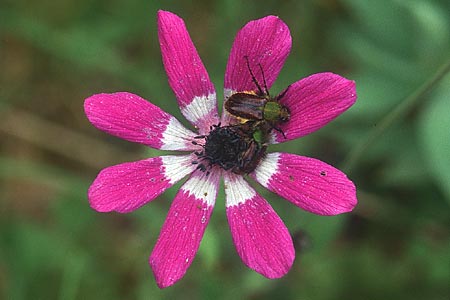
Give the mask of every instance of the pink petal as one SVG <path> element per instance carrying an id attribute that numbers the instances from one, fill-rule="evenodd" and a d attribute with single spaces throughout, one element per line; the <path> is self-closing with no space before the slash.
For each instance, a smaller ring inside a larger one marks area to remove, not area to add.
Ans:
<path id="1" fill-rule="evenodd" d="M 163 192 L 195 169 L 195 165 L 192 164 L 192 155 L 181 156 L 161 156 L 135 162 L 125 163 L 106 168 L 101 171 L 88 190 L 88 196 L 91 207 L 100 212 L 116 211 L 122 213 L 130 212 L 153 200 Z"/>
<path id="2" fill-rule="evenodd" d="M 284 276 L 290 269 L 294 261 L 295 255 L 292 239 L 285 225 L 268 203 L 250 187 L 243 177 L 232 174 L 228 174 L 224 176 L 225 180 L 226 194 L 227 216 L 234 243 L 238 253 L 245 264 L 250 268 L 268 278 L 278 278 Z"/>
<path id="3" fill-rule="evenodd" d="M 172 116 L 151 103 L 136 95 L 124 92 L 109 94 L 100 94 L 94 95 L 86 99 L 84 105 L 85 112 L 90 122 L 97 128 L 110 134 L 132 142 L 140 143 L 157 149 L 170 150 L 192 150 L 196 149 L 191 142 L 197 134 L 194 133 L 187 129 L 177 120 Z"/>
<path id="4" fill-rule="evenodd" d="M 316 159 L 285 153 L 268 153 L 251 176 L 260 183 L 260 184 L 296 205 L 310 212 L 320 215 L 335 215 L 353 210 L 357 202 L 355 185 L 348 179 L 344 173 L 333 167 Z"/>
<path id="5" fill-rule="evenodd" d="M 226 68 L 224 84 L 226 99 L 232 92 L 241 91 L 257 90 L 255 84 L 252 80 L 245 58 L 247 56 L 249 60 L 251 69 L 260 85 L 263 86 L 264 82 L 259 66 L 260 64 L 264 72 L 267 87 L 270 88 L 277 77 L 290 51 L 292 43 L 290 32 L 288 27 L 282 20 L 275 16 L 268 16 L 261 19 L 255 20 L 248 23 L 238 32 L 232 47 Z"/>
<path id="6" fill-rule="evenodd" d="M 281 103 L 289 108 L 291 115 L 290 120 L 285 124 L 279 126 L 287 138 L 283 137 L 281 133 L 273 131 L 276 136 L 275 141 L 282 142 L 298 138 L 306 135 L 319 129 L 331 121 L 352 106 L 356 100 L 355 82 L 335 74 L 331 73 L 321 73 L 315 74 L 296 82 L 288 87 L 287 91 L 280 101 Z"/>
<path id="7" fill-rule="evenodd" d="M 212 172 L 207 177 L 205 172 L 197 171 L 193 175 L 180 189 L 173 202 L 161 231 L 157 242 L 149 259 L 149 263 L 155 276 L 157 284 L 161 289 L 172 285 L 182 278 L 191 264 L 196 254 L 213 209 L 219 185 L 219 174 Z"/>
<path id="8" fill-rule="evenodd" d="M 211 125 L 218 123 L 218 116 L 215 89 L 190 37 L 183 20 L 175 14 L 165 11 L 160 10 L 158 13 L 158 33 L 161 49 L 163 62 L 169 79 L 169 83 L 177 98 L 182 112 L 185 117 L 200 130 L 201 135 L 205 133 Z"/>

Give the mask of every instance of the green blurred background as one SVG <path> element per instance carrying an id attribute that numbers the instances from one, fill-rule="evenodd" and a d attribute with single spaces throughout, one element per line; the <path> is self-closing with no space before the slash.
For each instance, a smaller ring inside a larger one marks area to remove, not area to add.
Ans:
<path id="1" fill-rule="evenodd" d="M 450 75 L 429 83 L 450 58 L 450 2 L 443 0 L 390 0 L 216 1 L 70 0 L 52 1 L 0 0 L 0 299 L 397 299 L 450 299 Z M 130 91 L 148 99 L 185 122 L 177 108 L 162 65 L 157 37 L 156 14 L 158 8 L 173 11 L 184 20 L 222 100 L 223 73 L 235 33 L 247 22 L 270 14 L 279 15 L 289 26 L 293 39 L 293 49 L 272 91 L 275 95 L 289 84 L 312 73 L 331 71 L 355 80 L 359 97 L 356 104 L 334 122 L 310 136 L 270 148 L 317 158 L 343 169 L 357 185 L 359 203 L 353 213 L 334 217 L 321 217 L 304 212 L 276 196 L 259 189 L 286 223 L 296 243 L 297 254 L 295 263 L 289 274 L 278 280 L 269 280 L 244 267 L 234 249 L 225 216 L 223 192 L 217 201 L 216 208 L 197 256 L 186 276 L 174 286 L 164 290 L 157 288 L 147 260 L 179 184 L 150 204 L 130 214 L 100 214 L 90 209 L 85 192 L 101 168 L 156 155 L 160 152 L 112 137 L 95 129 L 87 120 L 82 109 L 85 97 L 101 92 Z M 426 93 L 414 94 L 425 85 Z"/>

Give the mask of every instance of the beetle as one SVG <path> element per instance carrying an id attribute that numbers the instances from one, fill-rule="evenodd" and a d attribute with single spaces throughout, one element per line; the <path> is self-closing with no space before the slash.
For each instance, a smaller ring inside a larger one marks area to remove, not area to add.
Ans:
<path id="1" fill-rule="evenodd" d="M 219 124 L 211 126 L 209 134 L 205 135 L 196 136 L 195 139 L 204 139 L 204 144 L 193 140 L 192 144 L 201 146 L 204 149 L 194 154 L 199 158 L 191 163 L 197 164 L 197 168 L 208 175 L 211 168 L 215 165 L 220 167 L 225 170 L 229 170 L 234 173 L 243 175 L 253 172 L 261 160 L 266 154 L 267 144 L 260 142 L 262 141 L 260 129 L 254 126 L 250 123 L 222 126 Z"/>
<path id="2" fill-rule="evenodd" d="M 232 172 L 238 174 L 247 174 L 253 172 L 256 168 L 262 159 L 266 155 L 267 145 L 259 143 L 253 139 L 250 139 L 247 145 L 247 149 L 241 153 L 236 166 L 232 168 Z"/>
<path id="3" fill-rule="evenodd" d="M 266 155 L 267 145 L 265 138 L 265 134 L 261 128 L 254 126 L 251 122 L 247 122 L 243 124 L 233 125 L 229 125 L 228 127 L 233 129 L 246 143 L 246 149 L 241 152 L 239 156 L 237 165 L 231 171 L 237 174 L 247 174 L 253 172 L 258 165 L 262 159 Z"/>
<path id="4" fill-rule="evenodd" d="M 263 130 L 268 132 L 272 129 L 279 131 L 286 138 L 283 131 L 277 127 L 280 124 L 289 121 L 290 117 L 290 112 L 287 107 L 279 103 L 279 100 L 283 98 L 289 87 L 280 94 L 274 97 L 271 97 L 269 92 L 267 86 L 262 66 L 259 64 L 263 79 L 264 89 L 260 85 L 250 67 L 249 61 L 247 55 L 245 58 L 247 66 L 253 81 L 257 87 L 257 91 L 249 91 L 237 92 L 231 95 L 225 102 L 224 106 L 226 111 L 238 119 L 241 123 L 252 122 L 255 126 L 259 126 Z"/>

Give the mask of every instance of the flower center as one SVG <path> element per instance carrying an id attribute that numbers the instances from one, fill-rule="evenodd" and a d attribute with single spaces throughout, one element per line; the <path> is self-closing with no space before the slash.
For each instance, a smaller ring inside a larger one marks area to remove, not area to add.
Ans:
<path id="1" fill-rule="evenodd" d="M 240 125 L 220 127 L 220 123 L 217 125 L 213 125 L 208 135 L 195 137 L 198 139 L 205 139 L 204 145 L 193 140 L 193 144 L 202 146 L 203 150 L 195 153 L 199 159 L 192 163 L 198 165 L 197 169 L 205 171 L 209 174 L 209 170 L 216 165 L 226 170 L 230 170 L 237 174 L 243 174 L 252 172 L 255 168 L 265 153 L 266 147 L 258 143 L 253 137 L 253 133 Z"/>

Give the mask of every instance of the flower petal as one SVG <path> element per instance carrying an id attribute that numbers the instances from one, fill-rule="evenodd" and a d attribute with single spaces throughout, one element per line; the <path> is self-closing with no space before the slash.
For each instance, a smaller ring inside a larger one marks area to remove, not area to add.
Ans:
<path id="1" fill-rule="evenodd" d="M 310 212 L 320 215 L 334 215 L 351 211 L 357 203 L 355 184 L 348 179 L 344 173 L 333 167 L 323 162 L 316 159 L 285 153 L 269 153 L 261 162 L 252 175 L 260 184 L 296 205 Z"/>
<path id="2" fill-rule="evenodd" d="M 196 171 L 193 175 L 180 189 L 173 202 L 161 231 L 160 235 L 149 259 L 149 263 L 155 276 L 157 284 L 161 289 L 172 285 L 182 278 L 191 264 L 196 254 L 213 209 L 219 185 L 219 175 L 216 171 L 208 175 L 204 172 Z"/>
<path id="3" fill-rule="evenodd" d="M 306 135 L 319 129 L 331 121 L 352 106 L 356 100 L 355 82 L 335 74 L 331 73 L 321 73 L 315 74 L 296 82 L 288 87 L 286 92 L 279 102 L 289 108 L 291 116 L 289 121 L 285 124 L 281 124 L 279 127 L 284 133 L 286 137 L 285 139 L 281 133 L 274 130 L 275 138 L 275 142 L 282 142 L 298 138 Z"/>
<path id="4" fill-rule="evenodd" d="M 138 96 L 130 93 L 122 92 L 108 94 L 96 94 L 86 99 L 84 105 L 85 112 L 90 122 L 97 128 L 110 134 L 132 142 L 140 143 L 157 149 L 168 150 L 195 150 L 196 148 L 191 141 L 198 135 L 187 129 L 174 117 L 163 111 L 158 107 Z"/>
<path id="5" fill-rule="evenodd" d="M 216 95 L 214 87 L 203 64 L 191 39 L 185 25 L 184 21 L 176 15 L 170 12 L 160 10 L 158 13 L 158 33 L 164 66 L 168 77 L 169 83 L 177 98 L 183 115 L 194 125 L 199 128 L 201 134 L 205 133 L 211 125 L 217 124 L 219 119 L 218 117 Z"/>
<path id="6" fill-rule="evenodd" d="M 250 268 L 268 278 L 278 278 L 284 276 L 290 269 L 293 263 L 295 256 L 295 252 L 292 239 L 285 225 L 265 199 L 256 193 L 242 177 L 232 174 L 224 174 L 227 211 L 227 216 L 234 243 L 238 253 L 245 264 Z"/>
<path id="7" fill-rule="evenodd" d="M 289 29 L 282 20 L 275 16 L 268 16 L 261 19 L 255 20 L 248 23 L 238 32 L 232 47 L 226 68 L 224 84 L 225 90 L 225 98 L 228 98 L 233 92 L 240 91 L 257 91 L 257 87 L 253 81 L 245 57 L 248 57 L 250 67 L 256 78 L 259 84 L 263 87 L 264 81 L 260 68 L 263 70 L 266 84 L 269 89 L 277 77 L 291 49 L 292 41 Z"/>
<path id="8" fill-rule="evenodd" d="M 161 156 L 135 162 L 125 163 L 106 168 L 101 171 L 88 190 L 88 196 L 91 207 L 100 212 L 116 211 L 122 213 L 130 212 L 153 200 L 167 189 L 180 180 L 195 169 L 195 165 L 192 164 L 193 155 L 180 155 L 178 156 Z"/>

